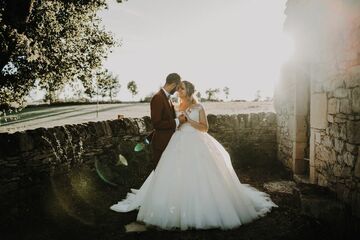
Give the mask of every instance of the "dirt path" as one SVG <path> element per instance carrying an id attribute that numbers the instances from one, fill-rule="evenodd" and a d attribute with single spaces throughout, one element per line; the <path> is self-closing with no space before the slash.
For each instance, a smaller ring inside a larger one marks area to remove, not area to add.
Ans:
<path id="1" fill-rule="evenodd" d="M 6 230 L 2 229 L 2 239 L 15 239 L 19 240 L 28 239 L 75 239 L 79 240 L 100 239 L 104 240 L 127 239 L 207 239 L 297 239 L 301 240 L 313 238 L 326 239 L 335 239 L 328 227 L 314 220 L 301 215 L 295 198 L 291 193 L 271 192 L 271 198 L 279 207 L 274 209 L 264 217 L 233 230 L 224 231 L 216 229 L 209 230 L 163 231 L 151 228 L 143 232 L 125 232 L 125 226 L 136 221 L 137 211 L 126 213 L 117 213 L 109 210 L 109 206 L 123 197 L 129 189 L 124 187 L 116 188 L 107 185 L 98 178 L 94 179 L 94 174 L 90 172 L 85 176 L 92 176 L 85 180 L 89 183 L 92 190 L 88 194 L 71 191 L 65 180 L 51 186 L 52 196 L 43 197 L 46 204 L 39 206 L 35 203 L 29 207 L 19 206 L 18 210 L 21 214 L 21 218 L 7 220 L 2 225 Z M 282 180 L 291 182 L 291 174 L 275 164 L 270 167 L 261 168 L 245 167 L 236 170 L 241 182 L 248 183 L 265 192 L 263 185 L 268 182 Z M 34 193 L 28 196 L 30 203 L 32 198 L 43 196 L 40 190 L 38 196 Z"/>
<path id="2" fill-rule="evenodd" d="M 123 104 L 100 104 L 98 107 L 96 104 L 82 105 L 77 105 L 50 107 L 44 106 L 42 107 L 26 108 L 19 113 L 13 113 L 5 117 L 1 114 L 0 119 L 0 132 L 13 132 L 42 127 L 46 128 L 69 124 L 77 124 L 92 121 L 100 121 L 117 119 L 118 115 L 122 115 L 125 117 L 135 117 L 139 118 L 145 116 L 150 116 L 150 108 L 149 103 L 125 103 Z M 205 102 L 203 104 L 208 114 L 233 114 L 259 112 L 274 112 L 273 106 L 273 102 Z"/>

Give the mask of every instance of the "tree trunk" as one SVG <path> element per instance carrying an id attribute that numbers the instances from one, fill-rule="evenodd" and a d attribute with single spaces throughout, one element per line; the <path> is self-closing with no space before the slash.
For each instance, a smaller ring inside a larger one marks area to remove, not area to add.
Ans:
<path id="1" fill-rule="evenodd" d="M 9 25 L 12 27 L 17 29 L 20 33 L 24 31 L 25 28 L 24 28 L 28 20 L 31 13 L 34 0 L 5 0 L 5 7 L 4 20 L 5 24 Z"/>

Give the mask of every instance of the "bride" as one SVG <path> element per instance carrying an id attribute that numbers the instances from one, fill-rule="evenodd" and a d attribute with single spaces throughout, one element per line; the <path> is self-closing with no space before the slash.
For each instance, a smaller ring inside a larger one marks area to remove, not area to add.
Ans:
<path id="1" fill-rule="evenodd" d="M 143 222 L 147 225 L 155 226 L 168 230 L 178 228 L 182 230 L 193 229 L 207 229 L 212 228 L 231 229 L 250 222 L 264 215 L 277 205 L 272 202 L 268 194 L 240 182 L 234 170 L 228 153 L 219 142 L 207 133 L 208 125 L 206 114 L 203 106 L 193 98 L 194 90 L 194 85 L 187 81 L 183 81 L 178 89 L 178 95 L 181 100 L 177 110 L 177 114 L 185 113 L 188 121 L 180 126 L 173 135 L 158 164 L 138 190 L 132 189 L 123 200 L 109 208 L 118 212 L 126 212 L 138 209 L 137 221 Z"/>

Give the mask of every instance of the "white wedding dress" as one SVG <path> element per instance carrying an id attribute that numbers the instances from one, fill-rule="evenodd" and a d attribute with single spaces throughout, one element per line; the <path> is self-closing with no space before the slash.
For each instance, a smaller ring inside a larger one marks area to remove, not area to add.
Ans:
<path id="1" fill-rule="evenodd" d="M 110 209 L 119 212 L 126 212 L 138 209 L 137 221 L 169 230 L 177 228 L 184 230 L 192 228 L 197 229 L 207 229 L 212 228 L 231 229 L 252 221 L 264 215 L 277 205 L 272 202 L 268 194 L 240 182 L 234 170 L 228 153 L 219 142 L 207 133 L 196 130 L 188 123 L 184 123 L 173 135 L 156 168 L 147 178 L 139 190 L 132 189 L 125 199 L 111 206 Z M 203 105 L 199 104 L 187 111 L 188 115 L 192 120 L 199 121 L 199 112 Z"/>

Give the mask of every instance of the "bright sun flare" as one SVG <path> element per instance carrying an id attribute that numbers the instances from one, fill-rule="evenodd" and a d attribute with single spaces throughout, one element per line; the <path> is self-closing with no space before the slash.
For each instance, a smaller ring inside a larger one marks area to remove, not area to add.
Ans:
<path id="1" fill-rule="evenodd" d="M 153 93 L 162 85 L 167 74 L 171 72 L 178 72 L 184 79 L 192 81 L 203 96 L 208 88 L 220 88 L 219 98 L 224 98 L 222 90 L 225 86 L 230 88 L 230 99 L 240 99 L 253 100 L 256 92 L 260 90 L 262 97 L 272 97 L 275 84 L 279 77 L 281 65 L 290 58 L 294 51 L 294 44 L 291 38 L 283 33 L 284 12 L 286 0 L 259 0 L 255 1 L 245 0 L 212 1 L 204 0 L 191 1 L 163 0 L 146 1 L 142 0 L 134 0 L 118 4 L 114 1 L 109 1 L 109 10 L 105 10 L 100 14 L 107 29 L 113 32 L 122 43 L 109 57 L 105 65 L 109 70 L 118 75 L 122 87 L 119 93 L 120 100 L 137 100 Z M 126 84 L 133 79 L 139 87 L 139 94 L 133 99 L 130 93 L 126 88 Z"/>

